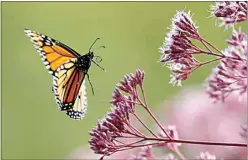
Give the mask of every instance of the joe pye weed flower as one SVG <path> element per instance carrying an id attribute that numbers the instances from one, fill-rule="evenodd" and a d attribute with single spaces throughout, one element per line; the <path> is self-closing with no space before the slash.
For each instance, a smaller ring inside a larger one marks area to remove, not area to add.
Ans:
<path id="1" fill-rule="evenodd" d="M 172 23 L 159 51 L 161 53 L 160 62 L 167 66 L 171 72 L 170 84 L 181 86 L 183 81 L 187 80 L 195 71 L 204 66 L 214 62 L 219 63 L 213 70 L 205 82 L 206 89 L 204 93 L 209 96 L 209 105 L 217 105 L 212 102 L 222 104 L 218 106 L 224 107 L 228 106 L 230 97 L 238 101 L 243 97 L 246 97 L 247 87 L 247 36 L 240 27 L 236 29 L 239 22 L 247 21 L 247 2 L 217 2 L 210 6 L 211 17 L 216 19 L 219 27 L 224 27 L 233 31 L 229 39 L 225 40 L 228 46 L 224 49 L 219 49 L 201 35 L 198 27 L 192 18 L 191 13 L 183 10 L 177 11 L 175 15 L 172 19 Z M 117 85 L 112 95 L 112 100 L 110 101 L 111 111 L 105 115 L 103 119 L 99 120 L 96 124 L 95 128 L 90 131 L 91 139 L 89 140 L 90 148 L 103 159 L 117 153 L 135 149 L 139 149 L 137 152 L 130 154 L 130 159 L 135 160 L 154 159 L 185 159 L 188 157 L 204 160 L 217 159 L 222 158 L 215 155 L 208 150 L 200 151 L 195 155 L 186 156 L 181 148 L 187 144 L 205 146 L 213 146 L 221 148 L 228 146 L 238 148 L 247 147 L 247 143 L 243 141 L 215 140 L 201 139 L 203 140 L 196 140 L 193 133 L 189 138 L 190 140 L 183 138 L 184 132 L 181 127 L 174 124 L 161 123 L 151 110 L 146 100 L 144 80 L 146 75 L 143 70 L 137 69 L 135 73 L 127 74 Z M 138 107 L 146 112 L 152 120 L 154 124 L 154 128 L 149 127 L 136 110 Z M 239 130 L 235 131 L 240 138 L 247 139 L 247 123 L 242 120 Z M 154 151 L 160 148 L 168 150 L 163 156 L 157 156 Z M 197 55 L 213 58 L 207 61 L 200 60 Z M 138 129 L 130 119 L 136 119 L 140 126 Z M 196 42 L 202 46 L 196 45 Z M 186 129 L 191 130 L 191 128 Z"/>

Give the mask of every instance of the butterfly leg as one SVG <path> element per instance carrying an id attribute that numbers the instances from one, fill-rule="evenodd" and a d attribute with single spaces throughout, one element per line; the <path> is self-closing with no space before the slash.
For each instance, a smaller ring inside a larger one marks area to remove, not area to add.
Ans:
<path id="1" fill-rule="evenodd" d="M 87 74 L 86 74 L 89 82 L 92 89 L 93 96 L 94 94 L 95 96 L 93 86 L 90 79 L 88 72 Z"/>

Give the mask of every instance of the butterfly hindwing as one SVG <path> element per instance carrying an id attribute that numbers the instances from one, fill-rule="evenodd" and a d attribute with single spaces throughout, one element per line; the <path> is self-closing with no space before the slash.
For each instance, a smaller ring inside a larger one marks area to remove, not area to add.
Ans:
<path id="1" fill-rule="evenodd" d="M 24 31 L 29 38 L 31 42 L 32 42 L 34 46 L 40 54 L 44 63 L 46 67 L 49 71 L 49 73 L 54 75 L 55 71 L 63 64 L 67 61 L 72 58 L 78 58 L 80 55 L 75 51 L 69 47 L 62 43 L 57 41 L 54 39 L 38 32 L 32 31 L 28 29 L 25 29 Z"/>
<path id="2" fill-rule="evenodd" d="M 68 116 L 73 119 L 81 119 L 84 115 L 86 111 L 87 103 L 86 91 L 85 82 L 84 77 L 85 79 L 85 74 L 74 67 L 75 60 L 73 59 L 66 62 L 60 67 L 58 69 L 55 73 L 54 77 L 53 78 L 53 91 L 55 95 L 55 98 L 60 110 L 65 111 Z"/>
<path id="3" fill-rule="evenodd" d="M 86 90 L 85 81 L 84 79 L 83 81 L 79 91 L 77 95 L 72 109 L 68 109 L 66 112 L 67 115 L 71 117 L 69 118 L 78 119 L 82 119 L 85 113 L 86 113 L 87 105 L 87 100 L 86 93 L 85 88 Z"/>

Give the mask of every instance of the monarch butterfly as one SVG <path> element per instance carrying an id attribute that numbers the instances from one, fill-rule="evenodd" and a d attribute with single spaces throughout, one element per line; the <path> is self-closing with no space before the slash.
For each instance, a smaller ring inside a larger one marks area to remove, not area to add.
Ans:
<path id="1" fill-rule="evenodd" d="M 100 57 L 94 55 L 93 51 L 90 51 L 92 47 L 99 38 L 97 38 L 91 46 L 88 53 L 84 55 L 81 55 L 69 47 L 62 43 L 50 37 L 45 35 L 38 32 L 32 31 L 28 29 L 24 29 L 24 31 L 37 50 L 40 54 L 42 58 L 41 58 L 49 72 L 53 77 L 53 85 L 52 90 L 55 96 L 56 103 L 58 104 L 60 110 L 65 112 L 70 118 L 79 120 L 83 118 L 86 112 L 87 104 L 86 90 L 85 81 L 85 76 L 87 76 L 91 86 L 94 95 L 94 90 L 89 77 L 88 71 L 90 67 L 92 62 L 102 69 L 104 70 L 97 62 L 92 59 L 95 57 Z"/>

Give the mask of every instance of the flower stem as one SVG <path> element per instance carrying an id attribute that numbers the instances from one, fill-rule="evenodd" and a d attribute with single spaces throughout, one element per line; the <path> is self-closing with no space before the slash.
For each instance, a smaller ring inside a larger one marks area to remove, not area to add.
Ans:
<path id="1" fill-rule="evenodd" d="M 145 136 L 142 132 L 137 129 L 132 125 L 131 124 L 127 124 L 127 126 L 135 133 L 131 133 L 131 131 L 129 134 L 139 137 L 145 137 Z"/>
<path id="2" fill-rule="evenodd" d="M 132 145 L 137 144 L 146 140 L 144 139 L 146 138 L 139 140 L 131 143 L 122 145 L 121 145 L 116 146 L 120 148 L 125 147 L 132 147 Z"/>
<path id="3" fill-rule="evenodd" d="M 210 53 L 213 53 L 210 49 L 203 41 L 204 40 L 200 40 L 200 41 Z"/>
<path id="4" fill-rule="evenodd" d="M 145 108 L 148 113 L 150 114 L 153 119 L 157 124 L 160 128 L 165 134 L 168 138 L 168 139 L 172 139 L 171 138 L 168 134 L 160 123 L 153 114 L 149 108 L 150 107 L 147 107 Z"/>
<path id="5" fill-rule="evenodd" d="M 138 117 L 136 113 L 133 113 L 133 114 L 142 125 L 155 137 L 157 137 L 157 135 L 152 132 L 146 124 L 144 124 L 142 120 Z"/>
<path id="6" fill-rule="evenodd" d="M 162 142 L 156 142 L 152 143 L 149 143 L 136 145 L 127 146 L 127 147 L 136 148 L 141 147 L 149 146 L 153 145 L 151 146 L 156 145 L 157 145 L 161 143 Z"/>
<path id="7" fill-rule="evenodd" d="M 145 95 L 144 90 L 142 85 L 140 85 L 141 90 L 144 101 L 145 105 L 147 106 L 146 98 Z"/>
<path id="8" fill-rule="evenodd" d="M 225 55 L 219 50 L 219 49 L 214 46 L 209 42 L 202 38 L 201 37 L 201 42 L 204 43 L 204 42 L 213 48 L 217 51 L 223 56 Z"/>
<path id="9" fill-rule="evenodd" d="M 182 154 L 178 148 L 177 147 L 174 151 L 178 156 L 179 158 L 183 160 L 184 159 L 185 159 L 184 155 Z"/>
<path id="10" fill-rule="evenodd" d="M 210 55 L 218 57 L 225 58 L 225 56 L 223 55 L 221 55 L 211 52 L 202 51 L 203 55 L 204 54 Z"/>
<path id="11" fill-rule="evenodd" d="M 221 142 L 216 142 L 202 141 L 188 140 L 176 139 L 178 140 L 174 139 L 170 139 L 170 140 L 162 138 L 153 138 L 147 137 L 146 140 L 165 141 L 163 142 L 172 143 L 177 143 L 192 144 L 210 145 L 223 146 L 232 146 L 243 147 L 247 147 L 247 144 L 243 143 L 237 143 Z"/>
<path id="12" fill-rule="evenodd" d="M 221 58 L 217 58 L 215 59 L 201 63 L 198 65 L 200 66 L 210 63 L 223 59 Z"/>
<path id="13" fill-rule="evenodd" d="M 215 61 L 222 59 L 223 58 L 217 58 L 215 59 L 201 63 L 198 64 L 194 69 L 189 72 L 189 74 L 193 74 L 192 73 L 203 65 L 214 62 Z"/>
<path id="14" fill-rule="evenodd" d="M 153 114 L 146 103 L 146 101 L 145 104 L 138 98 L 138 100 L 144 108 L 149 114 L 152 118 L 157 124 L 160 128 L 165 134 L 170 140 L 171 138 L 160 123 Z M 143 87 L 141 87 L 141 89 L 144 100 L 145 101 L 145 97 Z"/>

